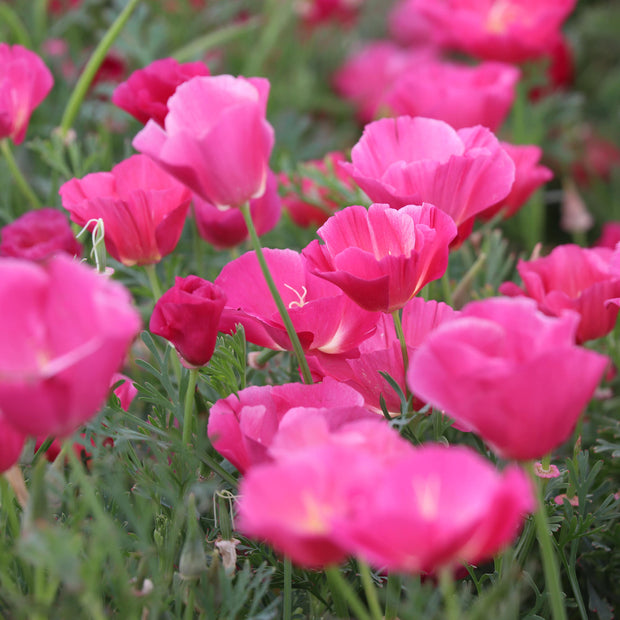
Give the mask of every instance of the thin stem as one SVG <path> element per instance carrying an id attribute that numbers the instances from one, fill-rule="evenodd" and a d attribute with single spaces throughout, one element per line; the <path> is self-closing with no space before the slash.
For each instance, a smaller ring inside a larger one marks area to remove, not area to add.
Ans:
<path id="1" fill-rule="evenodd" d="M 551 608 L 553 620 L 566 620 L 567 617 L 562 597 L 559 568 L 556 556 L 554 551 L 550 532 L 548 526 L 548 521 L 546 511 L 538 478 L 535 474 L 533 463 L 527 463 L 527 469 L 535 489 L 537 502 L 537 508 L 534 514 L 537 536 L 541 552 L 546 585 L 550 596 Z"/>
<path id="2" fill-rule="evenodd" d="M 0 3 L 0 17 L 3 24 L 9 27 L 18 43 L 24 47 L 30 49 L 33 47 L 28 31 L 15 11 L 5 3 Z"/>
<path id="3" fill-rule="evenodd" d="M 459 620 L 460 616 L 460 610 L 454 582 L 453 570 L 449 567 L 446 567 L 441 570 L 439 574 L 439 584 L 443 595 L 445 607 L 445 616 L 447 620 Z"/>
<path id="4" fill-rule="evenodd" d="M 458 309 L 463 306 L 465 302 L 465 295 L 471 286 L 474 279 L 486 262 L 487 254 L 483 252 L 478 257 L 474 263 L 463 277 L 452 293 L 453 308 L 454 307 Z"/>
<path id="5" fill-rule="evenodd" d="M 332 596 L 332 600 L 336 617 L 341 618 L 347 618 L 349 615 L 346 600 L 336 582 L 334 582 L 333 573 L 328 570 L 325 572 L 329 588 Z"/>
<path id="6" fill-rule="evenodd" d="M 332 591 L 336 590 L 339 592 L 339 596 L 345 600 L 352 611 L 354 616 L 358 620 L 373 620 L 365 607 L 355 592 L 344 578 L 337 567 L 332 566 L 325 569 L 330 587 Z"/>
<path id="7" fill-rule="evenodd" d="M 62 117 L 60 128 L 60 134 L 64 138 L 73 124 L 83 101 L 93 80 L 107 53 L 116 39 L 120 34 L 140 0 L 129 0 L 126 6 L 110 27 L 94 51 L 89 60 L 72 92 Z"/>
<path id="8" fill-rule="evenodd" d="M 393 620 L 397 619 L 400 602 L 401 587 L 402 583 L 400 575 L 390 572 L 388 576 L 386 597 L 385 616 L 385 620 Z"/>
<path id="9" fill-rule="evenodd" d="M 7 139 L 0 140 L 0 148 L 6 161 L 7 165 L 14 180 L 17 186 L 23 195 L 33 208 L 37 209 L 41 207 L 41 203 L 22 174 L 13 156 L 10 146 L 8 137 Z"/>
<path id="10" fill-rule="evenodd" d="M 155 264 L 148 264 L 143 266 L 146 272 L 153 295 L 154 300 L 156 301 L 163 295 L 162 291 L 156 271 Z"/>
<path id="11" fill-rule="evenodd" d="M 189 371 L 189 378 L 185 396 L 183 426 L 182 440 L 184 445 L 189 445 L 191 439 L 193 416 L 193 410 L 195 391 L 199 368 L 191 368 Z"/>
<path id="12" fill-rule="evenodd" d="M 249 201 L 241 206 L 241 211 L 244 217 L 257 258 L 269 289 L 285 326 L 295 354 L 299 363 L 303 379 L 306 384 L 312 384 L 313 382 L 309 367 L 302 347 L 286 307 L 275 284 L 263 253 L 262 248 L 251 217 Z"/>
<path id="13" fill-rule="evenodd" d="M 225 470 L 210 456 L 204 452 L 203 452 L 200 457 L 201 462 L 208 467 L 219 476 L 233 487 L 236 488 L 238 484 L 237 480 L 229 473 Z"/>
<path id="14" fill-rule="evenodd" d="M 376 588 L 373 582 L 369 566 L 361 560 L 357 559 L 358 566 L 362 583 L 371 615 L 374 620 L 382 620 L 383 616 L 378 600 Z"/>
<path id="15" fill-rule="evenodd" d="M 407 349 L 400 315 L 400 311 L 397 309 L 392 312 L 392 314 L 395 330 L 400 343 L 405 375 L 406 376 L 409 363 Z"/>
<path id="16" fill-rule="evenodd" d="M 292 565 L 289 557 L 285 557 L 283 560 L 284 575 L 283 576 L 283 620 L 291 620 L 292 616 Z"/>

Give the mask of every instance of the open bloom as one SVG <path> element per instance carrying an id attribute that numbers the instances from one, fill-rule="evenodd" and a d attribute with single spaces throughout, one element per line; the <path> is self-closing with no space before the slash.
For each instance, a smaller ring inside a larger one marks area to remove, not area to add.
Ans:
<path id="1" fill-rule="evenodd" d="M 24 139 L 32 112 L 45 98 L 53 86 L 53 79 L 52 74 L 37 54 L 19 45 L 11 46 L 5 43 L 0 43 L 0 139 L 8 137 L 12 139 L 15 144 L 21 143 Z"/>
<path id="2" fill-rule="evenodd" d="M 402 116 L 394 119 L 388 118 L 367 124 L 361 138 L 351 151 L 352 164 L 343 164 L 358 184 L 375 203 L 386 203 L 397 209 L 409 204 L 431 203 L 451 216 L 459 228 L 459 237 L 464 238 L 470 233 L 475 215 L 507 196 L 514 182 L 515 164 L 489 130 L 480 126 L 455 130 L 443 121 L 419 117 Z"/>
<path id="3" fill-rule="evenodd" d="M 567 312 L 558 318 L 546 316 L 536 308 L 536 302 L 528 299 L 492 298 L 468 304 L 457 319 L 441 325 L 428 336 L 411 357 L 407 380 L 412 392 L 454 418 L 461 428 L 476 432 L 502 457 L 524 460 L 540 458 L 555 449 L 569 437 L 579 416 L 592 396 L 608 364 L 606 356 L 576 346 L 575 337 L 579 316 L 573 312 Z"/>
<path id="4" fill-rule="evenodd" d="M 321 245 L 315 239 L 303 252 L 311 272 L 335 284 L 365 310 L 391 312 L 401 308 L 430 281 L 440 278 L 447 268 L 449 245 L 456 235 L 456 227 L 452 219 L 442 211 L 429 204 L 419 206 L 409 205 L 396 210 L 385 204 L 372 204 L 368 210 L 362 206 L 350 206 L 330 218 L 317 232 L 326 244 Z"/>
<path id="5" fill-rule="evenodd" d="M 269 158 L 274 140 L 272 127 L 265 119 L 269 84 L 266 79 L 235 77 L 227 75 L 196 77 L 182 83 L 168 101 L 168 111 L 163 128 L 151 119 L 136 136 L 132 144 L 137 150 L 153 158 L 159 165 L 186 185 L 205 200 L 219 207 L 239 207 L 252 198 L 260 197 L 265 190 Z"/>
<path id="6" fill-rule="evenodd" d="M 130 344 L 140 328 L 140 317 L 133 307 L 127 289 L 81 264 L 58 253 L 43 264 L 9 258 L 0 258 L 0 305 L 3 310 L 3 319 L 0 325 L 0 409 L 5 420 L 18 431 L 31 436 L 67 436 L 95 414 L 107 396 L 113 374 L 118 371 L 124 360 Z"/>
<path id="7" fill-rule="evenodd" d="M 191 192 L 148 158 L 141 155 L 134 155 L 115 166 L 111 172 L 92 173 L 81 179 L 73 179 L 62 185 L 59 191 L 63 206 L 70 212 L 72 221 L 91 230 L 100 217 L 104 223 L 106 249 L 112 257 L 128 266 L 156 263 L 174 250 L 180 237 L 191 201 Z"/>
<path id="8" fill-rule="evenodd" d="M 62 252 L 72 256 L 81 256 L 82 246 L 76 239 L 65 215 L 57 209 L 45 208 L 27 212 L 0 230 L 0 256 L 23 258 L 34 260 L 42 260 L 57 252 Z"/>
<path id="9" fill-rule="evenodd" d="M 558 316 L 567 310 L 573 310 L 579 314 L 580 320 L 576 338 L 578 343 L 602 337 L 614 328 L 620 305 L 620 249 L 614 251 L 608 248 L 582 248 L 576 245 L 569 244 L 556 247 L 548 256 L 531 261 L 518 261 L 517 269 L 523 281 L 523 289 L 511 282 L 503 283 L 499 289 L 502 294 L 513 296 L 524 296 L 533 298 L 538 304 L 540 310 L 551 316 Z"/>
<path id="10" fill-rule="evenodd" d="M 197 276 L 191 275 L 184 278 L 176 277 L 174 286 L 163 294 L 156 302 L 150 321 L 149 329 L 155 334 L 163 337 L 172 343 L 184 362 L 195 367 L 203 366 L 209 361 L 214 352 L 221 313 L 225 304 L 226 296 L 218 286 Z"/>
<path id="11" fill-rule="evenodd" d="M 142 123 L 146 124 L 150 118 L 163 127 L 166 116 L 168 112 L 167 102 L 180 84 L 196 76 L 210 76 L 209 68 L 202 62 L 179 63 L 174 58 L 165 58 L 154 61 L 147 66 L 131 74 L 128 79 L 117 86 L 112 96 L 112 103 L 129 113 Z"/>

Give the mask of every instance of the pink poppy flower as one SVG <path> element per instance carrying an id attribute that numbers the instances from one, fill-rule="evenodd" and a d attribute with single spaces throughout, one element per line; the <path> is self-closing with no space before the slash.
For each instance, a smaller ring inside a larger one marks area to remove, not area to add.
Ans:
<path id="1" fill-rule="evenodd" d="M 575 336 L 579 319 L 575 312 L 567 312 L 558 318 L 547 316 L 537 310 L 535 301 L 528 299 L 493 298 L 467 304 L 460 317 L 440 326 L 427 337 L 410 359 L 407 381 L 413 393 L 454 418 L 461 429 L 475 431 L 502 457 L 522 460 L 539 459 L 561 445 L 570 435 L 578 418 L 592 396 L 608 364 L 608 358 L 575 345 Z"/>
<path id="2" fill-rule="evenodd" d="M 291 250 L 265 249 L 265 258 L 284 303 L 287 307 L 295 330 L 305 351 L 322 351 L 327 353 L 338 354 L 350 351 L 374 331 L 379 315 L 363 310 L 336 286 L 310 273 L 303 256 Z M 248 341 L 258 345 L 274 349 L 292 350 L 292 346 L 279 313 L 268 288 L 254 252 L 248 252 L 225 266 L 214 282 L 225 291 L 228 300 L 220 323 L 220 331 L 233 332 L 237 323 L 243 324 Z"/>
<path id="3" fill-rule="evenodd" d="M 537 189 L 553 177 L 552 171 L 548 168 L 539 164 L 543 153 L 539 146 L 531 145 L 515 145 L 501 141 L 501 145 L 515 163 L 515 180 L 510 192 L 503 200 L 479 213 L 478 218 L 487 221 L 503 210 L 503 217 L 507 218 L 515 215 Z"/>
<path id="4" fill-rule="evenodd" d="M 208 435 L 215 449 L 232 463 L 242 474 L 252 466 L 271 461 L 270 447 L 285 416 L 292 410 L 306 409 L 328 413 L 324 418 L 329 428 L 334 429 L 357 420 L 375 419 L 375 415 L 363 408 L 364 399 L 352 388 L 329 378 L 322 382 L 310 385 L 288 384 L 277 386 L 252 386 L 218 401 L 212 407 L 209 414 Z"/>
<path id="5" fill-rule="evenodd" d="M 196 77 L 182 83 L 168 101 L 168 110 L 164 129 L 152 120 L 134 137 L 133 146 L 137 150 L 153 158 L 159 165 L 186 185 L 205 200 L 219 207 L 239 207 L 249 200 L 261 196 L 265 190 L 269 159 L 274 139 L 272 126 L 265 119 L 269 84 L 266 79 L 235 77 L 228 75 Z"/>
<path id="6" fill-rule="evenodd" d="M 230 209 L 222 210 L 194 194 L 193 209 L 194 217 L 199 235 L 217 249 L 230 248 L 240 244 L 250 238 L 242 212 L 236 209 Z M 265 191 L 262 196 L 250 200 L 250 210 L 254 226 L 258 235 L 262 235 L 273 229 L 280 219 L 282 203 L 278 193 L 278 185 L 276 175 L 269 171 L 267 178 Z"/>
<path id="7" fill-rule="evenodd" d="M 469 448 L 461 446 L 424 445 L 413 449 L 390 467 L 383 468 L 379 477 L 374 479 L 375 489 L 373 499 L 346 521 L 338 514 L 333 528 L 338 534 L 340 543 L 352 554 L 360 556 L 377 568 L 406 573 L 434 573 L 443 568 L 455 568 L 462 563 L 476 564 L 492 557 L 511 543 L 523 525 L 524 517 L 535 508 L 535 499 L 528 476 L 518 466 L 510 466 L 500 474 L 493 465 Z M 390 524 L 388 528 L 377 528 L 378 523 Z"/>
<path id="8" fill-rule="evenodd" d="M 342 164 L 373 202 L 386 203 L 397 209 L 409 204 L 431 203 L 451 216 L 459 228 L 459 238 L 465 238 L 471 230 L 474 216 L 507 196 L 514 182 L 515 164 L 489 130 L 480 126 L 455 130 L 443 121 L 419 117 L 402 116 L 394 119 L 387 118 L 368 124 L 365 128 L 362 137 L 352 149 L 352 164 Z"/>
<path id="9" fill-rule="evenodd" d="M 38 55 L 20 45 L 11 46 L 5 43 L 0 43 L 0 139 L 10 137 L 15 144 L 20 144 L 24 139 L 32 112 L 45 98 L 53 86 L 53 78 L 51 73 Z"/>
<path id="10" fill-rule="evenodd" d="M 510 282 L 502 284 L 499 289 L 501 293 L 512 297 L 521 295 L 533 298 L 542 312 L 552 316 L 558 316 L 567 310 L 572 310 L 579 314 L 580 319 L 576 337 L 578 344 L 602 337 L 614 328 L 620 304 L 620 249 L 615 251 L 607 248 L 584 248 L 570 244 L 556 247 L 548 256 L 531 261 L 518 261 L 517 269 L 523 281 L 523 289 Z"/>
<path id="11" fill-rule="evenodd" d="M 151 332 L 164 338 L 172 343 L 184 363 L 190 367 L 200 367 L 206 365 L 211 358 L 215 349 L 219 320 L 226 301 L 225 293 L 216 285 L 195 275 L 190 275 L 184 278 L 176 277 L 174 286 L 168 290 L 157 300 L 151 316 L 149 327 Z"/>
<path id="12" fill-rule="evenodd" d="M 111 380 L 111 386 L 112 386 L 122 381 L 114 390 L 115 396 L 119 399 L 122 410 L 128 411 L 131 404 L 139 392 L 130 378 L 122 373 L 114 373 Z"/>
<path id="13" fill-rule="evenodd" d="M 342 26 L 351 26 L 356 21 L 360 8 L 362 4 L 362 0 L 301 0 L 293 5 L 295 11 L 303 21 L 306 26 L 315 27 L 331 22 L 336 22 Z"/>
<path id="14" fill-rule="evenodd" d="M 520 71 L 512 65 L 494 62 L 487 62 L 474 66 L 432 59 L 417 63 L 404 71 L 396 77 L 391 88 L 384 98 L 384 105 L 395 116 L 403 115 L 420 116 L 442 120 L 446 122 L 456 129 L 480 125 L 495 131 L 501 126 L 509 112 L 515 97 L 515 89 L 520 76 Z"/>
<path id="15" fill-rule="evenodd" d="M 113 258 L 129 266 L 155 263 L 174 250 L 180 237 L 191 201 L 191 192 L 144 155 L 134 155 L 115 166 L 111 172 L 92 173 L 81 179 L 73 179 L 62 185 L 59 191 L 64 208 L 70 212 L 72 221 L 93 230 L 96 219 L 101 218 L 104 222 L 106 249 Z"/>
<path id="16" fill-rule="evenodd" d="M 613 250 L 620 241 L 620 222 L 607 222 L 603 224 L 600 237 L 595 244 L 596 247 L 600 247 L 609 248 Z"/>
<path id="17" fill-rule="evenodd" d="M 107 396 L 112 376 L 123 363 L 130 344 L 140 328 L 140 319 L 125 288 L 89 268 L 58 253 L 43 264 L 11 258 L 0 258 L 0 305 L 3 309 L 3 320 L 0 325 L 0 409 L 6 421 L 18 431 L 31 436 L 67 436 L 95 414 Z"/>
<path id="18" fill-rule="evenodd" d="M 167 101 L 174 93 L 179 85 L 196 76 L 210 76 L 209 68 L 202 62 L 180 63 L 172 58 L 165 58 L 154 61 L 144 68 L 132 73 L 127 80 L 116 87 L 112 96 L 112 103 L 130 114 L 143 124 L 147 123 L 150 118 L 163 127 L 165 118 L 168 112 Z"/>
<path id="19" fill-rule="evenodd" d="M 409 205 L 396 210 L 385 204 L 373 204 L 367 209 L 362 206 L 349 206 L 327 220 L 317 233 L 325 243 L 321 246 L 316 239 L 303 250 L 311 272 L 335 284 L 360 306 L 369 311 L 392 312 L 401 308 L 429 282 L 442 277 L 448 265 L 449 245 L 456 235 L 456 227 L 451 217 L 428 203 L 421 206 Z"/>
<path id="20" fill-rule="evenodd" d="M 23 449 L 27 436 L 13 428 L 0 413 L 0 474 L 8 470 L 17 463 Z"/>
<path id="21" fill-rule="evenodd" d="M 33 260 L 42 260 L 57 252 L 62 252 L 72 256 L 80 257 L 82 253 L 82 246 L 76 239 L 65 215 L 56 209 L 48 208 L 43 208 L 26 213 L 0 230 L 0 256 L 22 258 Z"/>

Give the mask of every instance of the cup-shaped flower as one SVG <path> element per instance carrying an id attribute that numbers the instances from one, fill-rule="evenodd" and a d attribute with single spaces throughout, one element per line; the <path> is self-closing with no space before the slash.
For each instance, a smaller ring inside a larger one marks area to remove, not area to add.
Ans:
<path id="1" fill-rule="evenodd" d="M 445 122 L 421 117 L 402 116 L 394 119 L 387 118 L 368 124 L 365 128 L 362 137 L 352 149 L 352 164 L 343 164 L 358 184 L 374 202 L 388 204 L 394 208 L 427 202 L 446 212 L 459 228 L 459 236 L 466 236 L 464 231 L 469 224 L 468 234 L 476 214 L 506 197 L 511 189 L 515 176 L 515 165 L 493 134 L 486 128 L 479 126 L 456 131 Z"/>
<path id="2" fill-rule="evenodd" d="M 220 317 L 226 301 L 226 294 L 216 285 L 195 275 L 184 277 L 176 277 L 174 286 L 163 294 L 156 302 L 150 321 L 149 328 L 153 333 L 166 339 L 174 345 L 182 360 L 189 366 L 198 367 L 205 365 L 212 357 L 215 347 Z"/>
<path id="3" fill-rule="evenodd" d="M 352 421 L 370 418 L 374 420 L 375 416 L 363 408 L 364 399 L 356 390 L 327 377 L 323 382 L 310 385 L 296 384 L 286 384 L 278 386 L 253 386 L 216 402 L 210 410 L 208 426 L 208 435 L 215 449 L 232 463 L 242 473 L 252 467 L 272 460 L 269 450 L 284 417 L 293 409 L 329 410 L 329 424 L 332 429 Z"/>
<path id="4" fill-rule="evenodd" d="M 556 247 L 548 256 L 531 261 L 519 261 L 517 268 L 523 282 L 523 289 L 511 282 L 503 283 L 499 289 L 501 293 L 510 296 L 524 296 L 533 298 L 538 304 L 540 310 L 551 316 L 558 316 L 567 310 L 573 310 L 579 314 L 580 320 L 576 338 L 577 342 L 581 343 L 601 337 L 609 333 L 615 326 L 620 304 L 620 249 L 614 250 L 607 248 L 583 248 L 576 245 L 569 244 Z"/>
<path id="5" fill-rule="evenodd" d="M 454 568 L 461 563 L 476 564 L 491 557 L 509 545 L 519 532 L 526 515 L 534 509 L 535 501 L 530 482 L 524 471 L 514 465 L 499 473 L 493 465 L 469 448 L 461 446 L 424 445 L 411 450 L 398 461 L 382 470 L 379 479 L 375 479 L 376 489 L 371 501 L 348 520 L 332 526 L 339 532 L 341 544 L 352 554 L 358 555 L 377 568 L 409 573 L 435 573 L 444 568 Z M 390 524 L 388 528 L 377 528 L 378 523 Z"/>
<path id="6" fill-rule="evenodd" d="M 198 232 L 202 239 L 210 243 L 217 249 L 230 248 L 240 244 L 249 238 L 249 234 L 242 212 L 237 209 L 229 209 L 223 210 L 205 201 L 197 195 L 194 195 L 193 206 L 193 212 Z M 267 179 L 265 191 L 262 196 L 250 200 L 250 213 L 258 236 L 262 235 L 273 229 L 279 221 L 282 208 L 282 202 L 279 196 L 277 178 L 270 170 Z"/>
<path id="7" fill-rule="evenodd" d="M 73 179 L 62 185 L 59 191 L 64 208 L 70 212 L 72 221 L 92 230 L 100 217 L 104 223 L 106 249 L 113 258 L 129 266 L 155 263 L 174 250 L 180 237 L 191 201 L 191 191 L 159 167 L 147 156 L 135 155 L 114 166 L 111 172 L 90 173 L 81 179 Z"/>
<path id="8" fill-rule="evenodd" d="M 505 142 L 500 143 L 515 163 L 515 180 L 510 192 L 507 196 L 496 204 L 479 213 L 478 217 L 484 220 L 489 220 L 502 210 L 503 217 L 507 218 L 515 215 L 537 189 L 553 177 L 552 171 L 545 166 L 539 164 L 542 154 L 542 149 L 535 145 L 515 145 Z"/>
<path id="9" fill-rule="evenodd" d="M 180 63 L 172 58 L 157 59 L 145 67 L 132 73 L 127 80 L 116 87 L 112 96 L 112 103 L 130 114 L 145 125 L 151 119 L 163 127 L 168 110 L 167 103 L 179 85 L 196 76 L 210 76 L 209 68 L 202 62 Z"/>
<path id="10" fill-rule="evenodd" d="M 252 198 L 260 197 L 265 189 L 269 158 L 274 140 L 272 127 L 265 119 L 269 84 L 266 79 L 235 77 L 228 75 L 196 77 L 180 85 L 168 101 L 168 112 L 162 129 L 155 121 L 149 121 L 134 139 L 133 146 L 139 151 L 151 157 L 162 167 L 207 201 L 219 207 L 239 207 Z"/>
<path id="11" fill-rule="evenodd" d="M 442 277 L 448 265 L 449 246 L 457 233 L 456 225 L 450 216 L 430 204 L 409 205 L 397 210 L 386 204 L 372 204 L 368 210 L 362 206 L 351 206 L 332 216 L 316 233 L 326 242 L 321 246 L 316 239 L 302 251 L 311 272 L 335 284 L 365 310 L 391 312 L 401 308 L 429 282 Z"/>
<path id="12" fill-rule="evenodd" d="M 430 59 L 418 63 L 408 68 L 396 77 L 391 89 L 384 98 L 384 104 L 394 116 L 403 115 L 420 116 L 443 120 L 456 129 L 460 129 L 477 125 L 483 125 L 493 131 L 499 129 L 509 112 L 515 97 L 515 89 L 521 72 L 511 64 L 492 62 L 485 62 L 477 66 L 447 62 L 436 59 Z"/>
<path id="13" fill-rule="evenodd" d="M 305 351 L 320 351 L 333 354 L 344 353 L 354 348 L 374 331 L 379 315 L 363 310 L 337 287 L 329 282 L 310 273 L 303 256 L 291 250 L 264 249 L 264 255 L 277 288 L 288 310 L 294 328 Z M 225 291 L 228 299 L 222 315 L 220 331 L 233 332 L 238 323 L 243 324 L 248 341 L 260 346 L 276 349 L 293 350 L 283 322 L 265 280 L 254 252 L 249 252 L 226 264 L 214 282 Z"/>
<path id="14" fill-rule="evenodd" d="M 32 112 L 45 98 L 53 86 L 53 78 L 51 73 L 39 56 L 35 53 L 19 45 L 11 46 L 5 43 L 0 43 L 0 139 L 10 137 L 16 145 L 24 140 Z"/>
<path id="15" fill-rule="evenodd" d="M 579 318 L 575 312 L 567 312 L 558 318 L 546 316 L 538 310 L 533 299 L 491 298 L 468 304 L 457 319 L 441 325 L 429 335 L 411 357 L 407 380 L 412 392 L 454 418 L 460 428 L 477 432 L 500 456 L 522 460 L 540 458 L 555 449 L 569 437 L 580 415 L 595 391 L 608 363 L 607 357 L 575 345 L 575 335 Z"/>
<path id="16" fill-rule="evenodd" d="M 82 256 L 82 245 L 76 240 L 65 215 L 57 209 L 49 208 L 43 208 L 27 212 L 0 230 L 0 256 L 22 258 L 33 260 L 43 260 L 55 253 L 62 252 L 72 256 Z"/>
<path id="17" fill-rule="evenodd" d="M 8 258 L 0 258 L 0 306 L 3 310 L 3 319 L 0 325 L 0 409 L 7 422 L 20 432 L 33 436 L 67 436 L 80 425 L 95 415 L 107 396 L 113 374 L 118 371 L 124 360 L 131 342 L 140 328 L 140 317 L 132 306 L 129 293 L 119 284 L 62 254 L 57 254 L 44 263 Z"/>

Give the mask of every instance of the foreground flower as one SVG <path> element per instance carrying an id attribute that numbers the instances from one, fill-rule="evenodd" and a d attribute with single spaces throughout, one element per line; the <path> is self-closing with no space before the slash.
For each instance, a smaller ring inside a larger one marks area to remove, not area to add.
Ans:
<path id="1" fill-rule="evenodd" d="M 176 277 L 174 286 L 163 294 L 156 303 L 150 321 L 149 328 L 151 332 L 164 338 L 171 342 L 185 363 L 195 367 L 203 366 L 210 360 L 215 348 L 219 321 L 227 297 L 220 288 L 212 283 L 197 276 L 191 275 L 184 278 Z"/>
<path id="2" fill-rule="evenodd" d="M 0 409 L 6 421 L 18 431 L 31 436 L 67 436 L 95 414 L 106 398 L 113 374 L 118 371 L 124 360 L 130 344 L 140 328 L 140 320 L 126 289 L 89 268 L 62 255 L 56 255 L 43 264 L 8 258 L 0 259 L 0 305 L 3 309 L 3 320 L 0 326 Z"/>
<path id="3" fill-rule="evenodd" d="M 115 89 L 111 99 L 114 104 L 129 113 L 144 125 L 151 119 L 163 127 L 168 110 L 167 103 L 179 85 L 196 76 L 206 76 L 210 74 L 208 67 L 202 62 L 179 63 L 174 58 L 164 58 L 153 62 L 144 68 L 133 73 Z"/>
<path id="4" fill-rule="evenodd" d="M 393 119 L 383 119 L 366 125 L 361 140 L 351 149 L 352 164 L 343 164 L 358 184 L 374 202 L 388 204 L 394 208 L 429 202 L 447 213 L 460 228 L 459 236 L 468 236 L 475 215 L 507 196 L 514 182 L 515 166 L 512 160 L 489 130 L 480 126 L 457 131 L 444 122 L 429 118 L 403 116 Z"/>
<path id="5" fill-rule="evenodd" d="M 32 112 L 43 100 L 52 88 L 53 82 L 52 74 L 37 54 L 19 45 L 11 46 L 5 43 L 0 43 L 0 139 L 8 137 L 12 139 L 15 144 L 20 144 L 24 139 Z"/>
<path id="6" fill-rule="evenodd" d="M 48 208 L 43 208 L 26 213 L 0 230 L 0 256 L 22 258 L 33 260 L 42 260 L 58 252 L 62 252 L 72 256 L 80 257 L 82 253 L 82 245 L 76 240 L 65 215 L 56 209 Z"/>
<path id="7" fill-rule="evenodd" d="M 72 221 L 91 230 L 100 217 L 104 223 L 106 249 L 113 258 L 129 266 L 155 263 L 174 250 L 180 237 L 191 201 L 191 192 L 149 159 L 141 155 L 134 155 L 115 166 L 111 172 L 92 173 L 81 179 L 73 179 L 62 185 L 59 191 L 64 208 L 70 212 Z"/>
<path id="8" fill-rule="evenodd" d="M 511 296 L 525 296 L 533 298 L 542 312 L 552 316 L 560 316 L 565 310 L 573 310 L 579 314 L 580 320 L 576 338 L 578 343 L 599 338 L 607 334 L 614 328 L 620 305 L 620 249 L 615 251 L 608 248 L 584 248 L 570 244 L 556 247 L 548 256 L 531 261 L 518 261 L 517 269 L 523 281 L 523 289 L 512 283 L 508 282 L 501 285 L 499 291 L 503 294 Z"/>
<path id="9" fill-rule="evenodd" d="M 579 316 L 569 311 L 558 318 L 548 317 L 537 310 L 535 301 L 527 299 L 492 298 L 467 305 L 459 318 L 440 326 L 428 336 L 411 358 L 407 379 L 412 392 L 454 418 L 460 428 L 477 432 L 500 456 L 522 460 L 539 458 L 551 452 L 568 438 L 601 379 L 608 362 L 607 357 L 574 345 Z"/>
<path id="10" fill-rule="evenodd" d="M 396 211 L 385 204 L 372 204 L 369 209 L 361 206 L 351 206 L 331 217 L 317 232 L 326 244 L 321 245 L 315 240 L 302 252 L 308 262 L 311 272 L 335 284 L 365 310 L 391 312 L 401 308 L 429 282 L 442 277 L 447 267 L 450 242 L 456 237 L 456 227 L 452 219 L 442 211 L 429 204 L 420 206 L 408 205 Z"/>
<path id="11" fill-rule="evenodd" d="M 159 165 L 186 185 L 205 200 L 219 207 L 239 207 L 252 198 L 260 197 L 265 189 L 269 158 L 274 140 L 272 127 L 265 119 L 269 83 L 266 79 L 234 77 L 227 74 L 211 77 L 196 77 L 180 85 L 168 101 L 169 111 L 165 119 L 165 129 L 151 119 L 134 139 L 133 146 L 139 151 L 153 158 Z"/>

